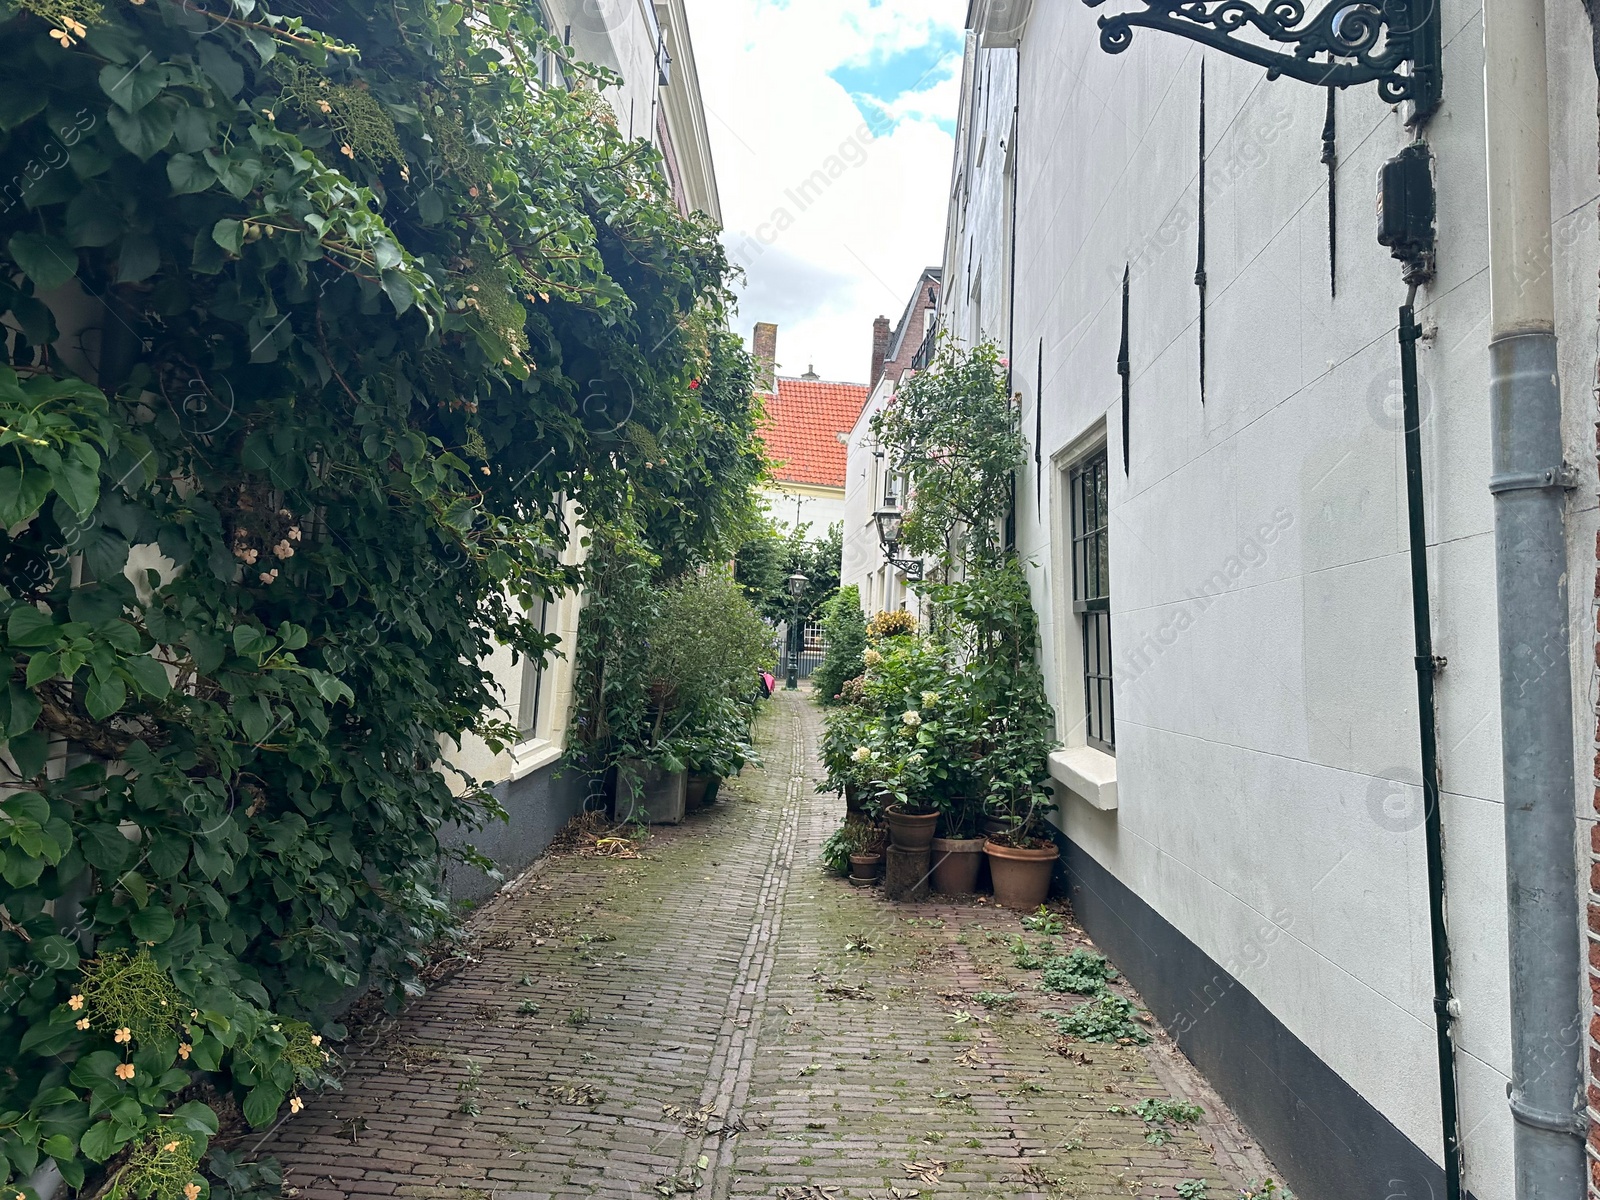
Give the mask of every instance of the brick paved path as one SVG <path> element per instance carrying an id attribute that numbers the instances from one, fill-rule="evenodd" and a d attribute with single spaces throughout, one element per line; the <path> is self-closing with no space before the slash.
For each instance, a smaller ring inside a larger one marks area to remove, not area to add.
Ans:
<path id="1" fill-rule="evenodd" d="M 590 1197 L 817 1200 L 911 1200 L 912 1196 L 1175 1197 L 1178 1182 L 1203 1179 L 1216 1200 L 1269 1168 L 1183 1059 L 1163 1042 L 1128 1048 L 1061 1042 L 1043 1011 L 1069 1009 L 1077 997 L 1044 995 L 1014 963 L 1007 941 L 1023 930 L 1017 917 L 983 904 L 893 905 L 821 872 L 817 851 L 841 815 L 838 800 L 815 794 L 817 711 L 803 697 L 780 692 L 761 722 L 765 770 L 750 769 L 713 809 L 651 836 L 644 861 L 573 857 L 547 860 L 475 917 L 472 961 L 449 982 L 350 1047 L 344 1091 L 315 1099 L 263 1149 L 282 1160 L 301 1200 L 354 1196 L 450 1197 L 454 1200 L 575 1200 Z M 1161 1145 L 1131 1108 L 1146 1096 L 1200 1102 L 1207 1117 Z M 991 1012 L 973 998 L 976 992 L 1017 993 Z M 1084 942 L 1070 925 L 1058 946 Z"/>

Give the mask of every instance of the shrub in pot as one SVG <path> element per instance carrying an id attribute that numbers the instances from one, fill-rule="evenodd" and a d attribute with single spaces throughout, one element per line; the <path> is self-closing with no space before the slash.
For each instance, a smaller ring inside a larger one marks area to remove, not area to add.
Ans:
<path id="1" fill-rule="evenodd" d="M 823 864 L 832 872 L 838 875 L 852 874 L 856 859 L 874 858 L 880 865 L 886 837 L 885 829 L 879 824 L 867 818 L 856 816 L 847 816 L 841 825 L 825 841 L 822 851 Z"/>

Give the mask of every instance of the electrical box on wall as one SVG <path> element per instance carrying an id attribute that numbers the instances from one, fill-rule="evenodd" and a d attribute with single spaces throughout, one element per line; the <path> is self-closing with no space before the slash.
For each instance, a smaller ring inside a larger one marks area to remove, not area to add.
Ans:
<path id="1" fill-rule="evenodd" d="M 1426 143 L 1418 142 L 1408 146 L 1380 168 L 1378 180 L 1378 242 L 1389 249 L 1393 257 L 1404 264 L 1404 281 L 1410 285 L 1417 285 L 1432 279 L 1435 259 L 1435 223 L 1436 205 L 1431 152 Z"/>

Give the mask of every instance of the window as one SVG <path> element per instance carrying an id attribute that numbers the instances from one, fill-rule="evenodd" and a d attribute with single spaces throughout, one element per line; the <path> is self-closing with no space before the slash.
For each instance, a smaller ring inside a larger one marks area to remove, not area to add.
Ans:
<path id="1" fill-rule="evenodd" d="M 539 722 L 545 672 L 543 659 L 524 656 L 522 663 L 522 679 L 517 724 L 518 735 L 526 742 L 539 736 Z M 551 606 L 549 601 L 541 601 L 538 623 L 540 632 L 547 633 L 546 624 Z"/>
<path id="2" fill-rule="evenodd" d="M 887 508 L 899 508 L 901 492 L 900 473 L 893 470 L 886 470 L 884 476 L 883 505 Z"/>
<path id="3" fill-rule="evenodd" d="M 1107 536 L 1107 453 L 1103 448 L 1070 469 L 1071 541 L 1074 609 L 1080 620 L 1085 704 L 1085 731 L 1087 744 L 1111 753 L 1115 749 L 1108 541 Z"/>

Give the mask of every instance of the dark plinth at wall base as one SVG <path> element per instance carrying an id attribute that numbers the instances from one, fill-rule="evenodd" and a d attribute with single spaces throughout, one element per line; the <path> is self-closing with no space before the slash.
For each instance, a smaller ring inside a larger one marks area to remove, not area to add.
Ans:
<path id="1" fill-rule="evenodd" d="M 1249 990 L 1076 844 L 1062 839 L 1064 880 L 1078 921 L 1142 996 L 1150 1010 L 1258 1140 L 1301 1200 L 1444 1200 L 1444 1170 L 1283 1025 Z"/>

